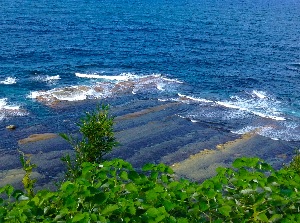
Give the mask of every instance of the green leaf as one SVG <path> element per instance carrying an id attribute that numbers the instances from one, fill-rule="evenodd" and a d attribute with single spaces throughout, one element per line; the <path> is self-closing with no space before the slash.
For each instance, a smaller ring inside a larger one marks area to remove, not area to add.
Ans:
<path id="1" fill-rule="evenodd" d="M 78 213 L 73 217 L 72 222 L 77 222 L 81 221 L 85 218 L 86 214 L 84 213 Z"/>
<path id="2" fill-rule="evenodd" d="M 24 194 L 23 191 L 19 190 L 15 190 L 12 195 L 15 199 L 17 199 L 22 195 Z"/>
<path id="3" fill-rule="evenodd" d="M 95 195 L 91 197 L 91 201 L 96 204 L 102 204 L 106 202 L 109 196 L 109 194 L 101 192 L 97 194 L 95 194 Z"/>
<path id="4" fill-rule="evenodd" d="M 156 192 L 152 191 L 148 191 L 146 194 L 146 198 L 148 202 L 151 201 L 149 202 L 154 201 L 156 200 L 158 196 Z"/>
<path id="5" fill-rule="evenodd" d="M 159 212 L 156 208 L 152 207 L 153 208 L 149 208 L 146 212 L 145 215 L 152 218 L 156 218 L 160 213 Z"/>
<path id="6" fill-rule="evenodd" d="M 205 211 L 209 209 L 209 205 L 208 204 L 204 202 L 200 202 L 199 205 L 199 207 L 201 211 Z"/>
<path id="7" fill-rule="evenodd" d="M 269 222 L 275 222 L 281 219 L 282 217 L 282 215 L 280 214 L 276 214 L 272 215 L 272 216 L 269 220 Z"/>
<path id="8" fill-rule="evenodd" d="M 176 206 L 177 205 L 172 202 L 168 200 L 164 200 L 163 202 L 163 206 L 167 209 L 165 210 L 168 211 L 168 212 L 172 210 L 172 209 L 176 207 Z"/>
<path id="9" fill-rule="evenodd" d="M 113 212 L 118 209 L 118 205 L 114 204 L 110 204 L 106 205 L 106 206 L 101 212 L 100 211 L 101 215 L 105 215 L 103 216 L 111 214 Z"/>
<path id="10" fill-rule="evenodd" d="M 120 175 L 120 178 L 124 180 L 128 180 L 128 178 L 129 180 L 128 175 L 126 171 L 122 171 Z"/>
<path id="11" fill-rule="evenodd" d="M 125 188 L 130 192 L 138 192 L 137 186 L 135 184 L 131 183 L 127 184 L 126 183 Z"/>
<path id="12" fill-rule="evenodd" d="M 71 197 L 67 197 L 65 200 L 64 205 L 67 207 L 71 208 L 75 208 L 77 205 L 77 201 L 75 200 L 76 198 Z"/>
<path id="13" fill-rule="evenodd" d="M 235 160 L 232 165 L 234 168 L 249 167 L 253 168 L 256 167 L 258 162 L 259 162 L 259 158 L 239 158 Z"/>
<path id="14" fill-rule="evenodd" d="M 128 208 L 128 213 L 130 213 L 132 215 L 136 215 L 136 208 L 132 206 Z"/>
<path id="15" fill-rule="evenodd" d="M 156 165 L 150 163 L 146 163 L 148 164 L 145 164 L 142 168 L 143 171 L 149 171 L 154 169 L 152 168 Z"/>
<path id="16" fill-rule="evenodd" d="M 222 206 L 221 208 L 218 208 L 219 212 L 223 215 L 228 217 L 229 216 L 231 215 L 229 214 L 231 211 L 231 206 L 224 205 L 226 206 Z"/>
<path id="17" fill-rule="evenodd" d="M 90 217 L 92 222 L 96 222 L 97 220 L 97 215 L 93 213 L 89 215 L 91 216 Z"/>
<path id="18" fill-rule="evenodd" d="M 7 194 L 7 195 L 11 196 L 14 191 L 14 190 L 13 186 L 9 185 L 7 185 L 4 187 Z"/>
<path id="19" fill-rule="evenodd" d="M 186 218 L 178 218 L 177 221 L 179 223 L 189 223 L 189 220 Z"/>
<path id="20" fill-rule="evenodd" d="M 135 171 L 129 171 L 128 177 L 130 180 L 135 181 L 139 179 L 140 178 L 139 174 Z"/>
<path id="21" fill-rule="evenodd" d="M 266 215 L 265 213 L 262 213 L 258 215 L 257 218 L 259 220 L 263 221 L 264 222 L 268 222 L 269 220 Z"/>

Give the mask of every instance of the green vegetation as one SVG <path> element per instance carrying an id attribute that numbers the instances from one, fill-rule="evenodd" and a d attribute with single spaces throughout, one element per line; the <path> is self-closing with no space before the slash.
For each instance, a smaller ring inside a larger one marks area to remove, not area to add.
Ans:
<path id="1" fill-rule="evenodd" d="M 235 161 L 232 168 L 218 168 L 216 176 L 200 184 L 194 183 L 187 180 L 176 180 L 171 169 L 163 164 L 155 165 L 148 164 L 144 167 L 142 172 L 136 172 L 129 163 L 119 159 L 104 162 L 100 165 L 86 162 L 82 164 L 81 175 L 73 181 L 65 181 L 56 192 L 52 192 L 45 190 L 39 191 L 32 197 L 27 193 L 16 191 L 9 185 L 0 189 L 5 198 L 0 200 L 0 222 L 300 222 L 300 216 L 300 176 L 294 170 L 284 169 L 276 171 L 261 160 L 256 158 L 242 158 Z"/>
<path id="2" fill-rule="evenodd" d="M 255 158 L 241 158 L 234 161 L 231 168 L 218 168 L 216 176 L 200 184 L 182 179 L 178 181 L 171 168 L 163 164 L 156 165 L 150 164 L 145 165 L 141 171 L 136 171 L 131 164 L 120 159 L 116 159 L 108 161 L 102 161 L 102 156 L 116 144 L 113 134 L 107 134 L 112 140 L 102 141 L 105 145 L 106 141 L 109 146 L 100 145 L 101 138 L 94 136 L 92 130 L 100 130 L 102 136 L 105 131 L 98 124 L 100 113 L 104 115 L 102 124 L 109 120 L 105 109 L 87 116 L 81 123 L 80 127 L 84 137 L 79 143 L 75 143 L 76 157 L 75 163 L 76 175 L 67 175 L 66 181 L 61 183 L 56 191 L 41 190 L 33 193 L 34 180 L 30 179 L 30 174 L 34 165 L 22 155 L 21 157 L 23 168 L 26 172 L 23 182 L 25 191 L 16 190 L 10 185 L 0 188 L 0 222 L 154 222 L 177 222 L 181 223 L 196 222 L 300 222 L 300 194 L 299 155 L 296 155 L 291 164 L 280 170 L 275 170 L 261 159 Z M 101 146 L 103 152 L 99 152 L 90 143 Z M 112 132 L 111 123 L 104 128 Z M 98 156 L 93 160 L 87 159 L 94 154 Z M 88 147 L 92 151 L 87 151 Z"/>
<path id="3" fill-rule="evenodd" d="M 23 185 L 25 190 L 26 190 L 27 194 L 29 197 L 33 197 L 34 195 L 33 188 L 34 190 L 34 185 L 36 182 L 36 180 L 35 179 L 31 179 L 31 176 L 30 178 L 33 169 L 37 167 L 36 165 L 31 163 L 30 157 L 26 161 L 25 155 L 23 152 L 19 151 L 20 155 L 20 159 L 22 166 L 22 167 L 25 172 L 25 174 L 22 180 Z"/>
<path id="4" fill-rule="evenodd" d="M 75 160 L 71 159 L 70 155 L 67 155 L 61 159 L 66 163 L 67 167 L 66 177 L 70 180 L 75 179 L 80 175 L 81 171 L 81 164 L 85 162 L 97 163 L 101 163 L 103 160 L 103 156 L 110 152 L 114 146 L 118 145 L 118 144 L 114 136 L 113 127 L 113 117 L 110 117 L 108 113 L 109 109 L 109 106 L 98 107 L 94 112 L 90 113 L 86 113 L 86 115 L 78 124 L 80 133 L 83 135 L 81 139 L 72 137 L 71 135 L 63 134 L 59 135 L 66 140 L 72 145 L 75 150 Z"/>

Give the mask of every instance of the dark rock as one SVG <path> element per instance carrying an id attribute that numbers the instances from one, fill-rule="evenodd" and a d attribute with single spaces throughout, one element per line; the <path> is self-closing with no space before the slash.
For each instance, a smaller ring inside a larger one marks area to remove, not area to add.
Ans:
<path id="1" fill-rule="evenodd" d="M 6 129 L 12 130 L 16 129 L 16 126 L 14 125 L 9 125 L 5 127 L 7 128 Z"/>

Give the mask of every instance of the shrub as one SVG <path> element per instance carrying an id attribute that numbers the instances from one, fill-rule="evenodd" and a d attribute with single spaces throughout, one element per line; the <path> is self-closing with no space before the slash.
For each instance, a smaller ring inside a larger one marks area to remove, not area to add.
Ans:
<path id="1" fill-rule="evenodd" d="M 69 154 L 61 159 L 67 164 L 67 178 L 71 179 L 75 179 L 80 173 L 80 168 L 82 163 L 86 162 L 90 162 L 101 163 L 103 160 L 103 156 L 110 152 L 114 146 L 118 144 L 114 136 L 113 127 L 113 117 L 109 116 L 108 112 L 109 110 L 109 106 L 98 107 L 94 112 L 90 113 L 86 113 L 86 116 L 80 120 L 78 124 L 80 133 L 82 133 L 82 139 L 72 137 L 71 135 L 63 134 L 59 135 L 66 140 L 74 147 L 75 151 L 75 160 L 71 160 Z"/>
<path id="2" fill-rule="evenodd" d="M 100 164 L 84 162 L 81 166 L 81 174 L 73 181 L 65 181 L 56 192 L 52 192 L 45 190 L 39 191 L 32 197 L 27 197 L 15 190 L 9 185 L 0 189 L 1 196 L 7 195 L 5 199 L 0 200 L 0 222 L 182 222 L 299 222 L 300 218 L 300 177 L 295 171 L 283 169 L 276 171 L 261 160 L 256 158 L 240 158 L 233 163 L 233 168 L 218 168 L 218 175 L 200 184 L 184 180 L 176 180 L 173 176 L 173 172 L 169 167 L 162 164 L 156 165 L 146 164 L 141 172 L 135 171 L 130 164 L 120 159 L 104 162 Z"/>
<path id="3" fill-rule="evenodd" d="M 292 170 L 296 172 L 300 175 L 300 152 L 298 149 L 297 151 L 296 149 L 295 154 L 292 160 L 289 164 L 284 167 L 287 169 L 288 169 Z"/>

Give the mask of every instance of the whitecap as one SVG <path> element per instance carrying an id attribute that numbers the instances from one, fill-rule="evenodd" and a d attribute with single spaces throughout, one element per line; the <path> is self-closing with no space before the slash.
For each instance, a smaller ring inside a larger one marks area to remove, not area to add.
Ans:
<path id="1" fill-rule="evenodd" d="M 0 120 L 2 120 L 6 118 L 6 117 L 17 116 L 23 116 L 28 115 L 28 112 L 20 107 L 19 105 L 9 103 L 7 98 L 1 98 L 0 101 Z"/>
<path id="2" fill-rule="evenodd" d="M 132 73 L 122 73 L 119 75 L 112 76 L 95 74 L 89 74 L 75 73 L 76 77 L 87 78 L 98 78 L 102 79 L 101 81 L 93 82 L 93 84 L 87 86 L 85 85 L 77 85 L 69 87 L 54 88 L 50 90 L 44 91 L 34 91 L 29 93 L 28 98 L 31 98 L 48 105 L 53 105 L 60 101 L 79 101 L 89 99 L 104 98 L 121 95 L 130 94 L 146 94 L 155 92 L 159 93 L 161 91 L 169 91 L 173 85 L 167 80 L 162 78 L 160 74 L 144 75 L 138 76 Z"/>
<path id="3" fill-rule="evenodd" d="M 267 98 L 266 93 L 267 92 L 254 90 L 252 92 L 252 96 L 257 97 L 261 99 L 263 99 Z"/>
<path id="4" fill-rule="evenodd" d="M 255 92 L 254 90 L 253 94 L 254 94 L 254 92 L 256 97 L 248 98 L 241 98 L 237 96 L 231 97 L 232 101 L 216 101 L 215 103 L 219 105 L 227 108 L 236 109 L 242 111 L 244 111 L 263 118 L 267 118 L 272 119 L 278 121 L 285 121 L 286 119 L 282 114 L 280 111 L 280 102 L 272 99 L 272 98 L 265 96 L 267 95 L 263 92 Z"/>
<path id="5" fill-rule="evenodd" d="M 0 109 L 12 110 L 16 110 L 20 109 L 20 106 L 14 105 L 12 105 L 8 104 L 7 100 L 8 100 L 7 98 L 3 98 L 1 99 L 0 100 Z"/>
<path id="6" fill-rule="evenodd" d="M 175 82 L 181 84 L 185 83 L 176 79 L 172 79 L 164 77 L 161 78 L 164 80 L 170 82 Z M 160 76 L 161 76 L 161 75 L 160 74 Z"/>
<path id="7" fill-rule="evenodd" d="M 51 76 L 47 75 L 39 75 L 33 78 L 36 81 L 41 82 L 45 82 L 51 84 L 54 82 L 56 82 L 56 81 L 61 79 L 60 76 L 60 75 Z"/>
<path id="8" fill-rule="evenodd" d="M 185 95 L 178 93 L 179 98 L 180 96 L 179 100 L 184 100 L 182 101 L 187 100 L 198 102 L 209 103 L 213 103 L 213 101 L 201 98 L 194 97 L 186 95 Z"/>
<path id="9" fill-rule="evenodd" d="M 48 82 L 49 81 L 62 79 L 60 77 L 60 75 L 50 76 L 46 75 L 45 80 L 46 81 Z"/>
<path id="10" fill-rule="evenodd" d="M 164 90 L 165 84 L 161 83 L 158 83 L 157 85 L 157 89 L 161 91 L 164 91 L 165 89 Z"/>
<path id="11" fill-rule="evenodd" d="M 250 132 L 254 132 L 262 136 L 269 138 L 273 140 L 296 141 L 300 141 L 300 133 L 299 135 L 300 130 L 300 126 L 297 124 L 293 122 L 288 121 L 286 122 L 278 122 L 268 125 L 256 125 L 243 127 L 243 128 L 231 131 L 232 133 L 237 134 L 245 134 Z"/>
<path id="12" fill-rule="evenodd" d="M 75 76 L 82 78 L 99 79 L 103 79 L 117 81 L 127 81 L 133 78 L 136 78 L 137 76 L 130 73 L 122 73 L 119 75 L 105 75 L 91 74 L 75 73 Z"/>
<path id="13" fill-rule="evenodd" d="M 230 102 L 225 102 L 217 101 L 216 104 L 229 108 L 242 110 L 243 111 L 247 111 L 247 109 L 234 104 Z"/>
<path id="14" fill-rule="evenodd" d="M 1 81 L 0 82 L 1 84 L 12 85 L 10 84 L 15 84 L 17 81 L 18 80 L 14 77 L 9 77 L 5 78 L 5 80 Z"/>
<path id="15" fill-rule="evenodd" d="M 236 130 L 234 130 L 231 131 L 232 133 L 242 135 L 247 133 L 254 132 L 259 133 L 262 127 L 263 126 L 247 126 L 240 129 Z"/>

